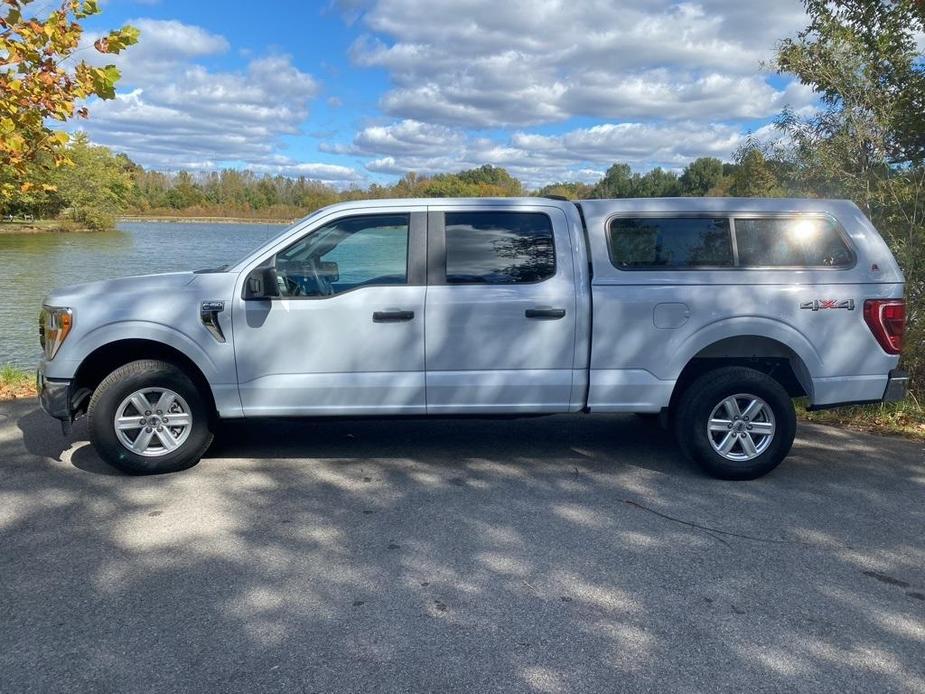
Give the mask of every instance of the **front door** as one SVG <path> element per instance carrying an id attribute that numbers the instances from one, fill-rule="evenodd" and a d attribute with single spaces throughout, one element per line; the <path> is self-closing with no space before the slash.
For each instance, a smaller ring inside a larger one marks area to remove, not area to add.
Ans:
<path id="1" fill-rule="evenodd" d="M 280 292 L 278 299 L 244 300 L 240 292 L 234 307 L 233 332 L 240 394 L 245 415 L 418 414 L 425 413 L 424 352 L 424 255 L 426 215 L 423 211 L 390 211 L 376 214 L 354 214 L 326 222 L 259 264 L 275 264 Z"/>
<path id="2" fill-rule="evenodd" d="M 426 315 L 427 413 L 545 413 L 569 411 L 575 379 L 576 301 L 575 274 L 567 218 L 560 209 L 540 206 L 501 210 L 475 210 L 467 206 L 430 208 Z"/>

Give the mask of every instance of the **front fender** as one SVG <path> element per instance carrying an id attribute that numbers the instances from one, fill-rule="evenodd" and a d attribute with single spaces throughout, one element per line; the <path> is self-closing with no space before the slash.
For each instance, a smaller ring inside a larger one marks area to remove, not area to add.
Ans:
<path id="1" fill-rule="evenodd" d="M 72 378 L 83 361 L 96 350 L 108 344 L 122 340 L 146 340 L 166 345 L 177 350 L 186 356 L 195 364 L 210 383 L 221 383 L 229 381 L 229 374 L 224 374 L 215 359 L 198 342 L 182 331 L 174 327 L 152 321 L 136 320 L 109 323 L 96 327 L 84 334 L 75 335 L 76 341 L 72 343 L 67 341 L 56 358 L 45 365 L 46 375 L 50 378 Z"/>

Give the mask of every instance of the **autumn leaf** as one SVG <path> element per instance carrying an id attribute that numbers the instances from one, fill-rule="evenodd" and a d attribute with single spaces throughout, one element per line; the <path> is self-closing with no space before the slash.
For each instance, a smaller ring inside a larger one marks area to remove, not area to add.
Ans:
<path id="1" fill-rule="evenodd" d="M 66 121 L 75 116 L 86 118 L 90 116 L 88 108 L 79 101 L 93 97 L 112 100 L 120 74 L 114 65 L 98 67 L 81 60 L 75 64 L 68 61 L 76 52 L 83 34 L 82 20 L 100 12 L 98 0 L 59 0 L 59 6 L 42 18 L 23 18 L 21 8 L 32 0 L 0 0 L 5 15 L 0 20 L 0 65 L 8 66 L 0 71 L 0 179 L 0 202 L 11 199 L 34 185 L 30 180 L 40 180 L 44 167 L 68 165 L 69 159 L 64 151 L 69 141 L 68 133 L 51 131 L 46 123 L 50 120 Z M 125 26 L 110 32 L 94 43 L 100 53 L 118 53 L 137 42 L 140 34 L 136 27 Z"/>

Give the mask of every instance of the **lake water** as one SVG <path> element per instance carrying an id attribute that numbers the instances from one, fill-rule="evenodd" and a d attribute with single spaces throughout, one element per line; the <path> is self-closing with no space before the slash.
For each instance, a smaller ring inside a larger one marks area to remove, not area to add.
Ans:
<path id="1" fill-rule="evenodd" d="M 34 368 L 40 355 L 37 327 L 37 317 L 43 298 L 52 288 L 103 279 L 134 275 L 197 269 L 234 262 L 286 227 L 274 224 L 235 224 L 122 222 L 116 232 L 85 234 L 38 234 L 24 235 L 0 234 L 0 364 L 11 363 L 24 368 Z"/>

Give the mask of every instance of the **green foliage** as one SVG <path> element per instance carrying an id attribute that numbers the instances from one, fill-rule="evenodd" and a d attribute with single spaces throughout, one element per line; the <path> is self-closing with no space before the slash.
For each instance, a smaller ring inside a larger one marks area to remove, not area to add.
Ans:
<path id="1" fill-rule="evenodd" d="M 431 177 L 421 177 L 412 172 L 401 179 L 393 189 L 398 197 L 498 197 L 523 195 L 522 183 L 510 175 L 505 169 L 487 164 L 478 168 L 462 171 L 452 174 L 438 174 Z"/>
<path id="2" fill-rule="evenodd" d="M 681 187 L 678 175 L 671 171 L 666 171 L 657 167 L 644 174 L 632 173 L 629 165 L 621 163 L 614 163 L 607 171 L 601 181 L 594 186 L 591 192 L 591 197 L 600 199 L 619 198 L 656 197 L 676 196 L 681 194 Z"/>
<path id="3" fill-rule="evenodd" d="M 79 227 L 92 230 L 104 230 L 113 228 L 116 216 L 123 212 L 133 190 L 134 183 L 125 158 L 115 156 L 108 148 L 91 145 L 85 134 L 79 133 L 72 138 L 65 151 L 72 164 L 52 170 L 48 178 L 52 186 L 36 204 L 41 216 L 61 215 L 75 222 Z"/>
<path id="4" fill-rule="evenodd" d="M 632 170 L 628 164 L 620 163 L 615 163 L 609 167 L 604 176 L 592 189 L 592 197 L 601 199 L 633 197 L 632 192 Z"/>
<path id="5" fill-rule="evenodd" d="M 33 373 L 23 371 L 10 364 L 2 364 L 0 367 L 0 400 L 14 399 L 20 397 L 30 397 L 35 395 L 35 379 Z"/>
<path id="6" fill-rule="evenodd" d="M 723 163 L 718 159 L 710 157 L 701 157 L 690 163 L 684 170 L 679 179 L 681 195 L 699 197 L 708 195 L 719 186 L 724 176 Z"/>
<path id="7" fill-rule="evenodd" d="M 0 364 L 0 382 L 5 383 L 25 382 L 27 380 L 31 380 L 32 375 L 27 373 L 9 363 Z"/>
<path id="8" fill-rule="evenodd" d="M 731 176 L 730 194 L 739 197 L 779 197 L 784 194 L 783 187 L 775 171 L 775 167 L 768 160 L 759 147 L 751 145 L 746 147 L 737 154 L 737 166 Z"/>
<path id="9" fill-rule="evenodd" d="M 907 280 L 908 332 L 903 360 L 913 376 L 913 387 L 921 393 L 920 381 L 925 377 L 925 59 L 916 43 L 925 30 L 925 4 L 917 0 L 805 0 L 810 23 L 799 35 L 781 42 L 777 56 L 778 70 L 792 74 L 819 93 L 823 108 L 806 118 L 791 112 L 783 113 L 778 124 L 793 144 L 785 155 L 789 160 L 791 184 L 803 194 L 850 198 L 858 204 L 871 218 L 892 249 L 904 271 Z"/>
<path id="10" fill-rule="evenodd" d="M 807 411 L 804 404 L 800 404 L 798 411 L 802 417 L 812 422 L 892 434 L 918 439 L 925 440 L 925 408 L 914 396 L 898 402 L 861 405 L 817 411 Z"/>
<path id="11" fill-rule="evenodd" d="M 537 191 L 535 195 L 542 196 L 554 196 L 563 197 L 572 200 L 588 199 L 592 196 L 593 186 L 579 182 L 560 182 L 545 186 Z"/>

